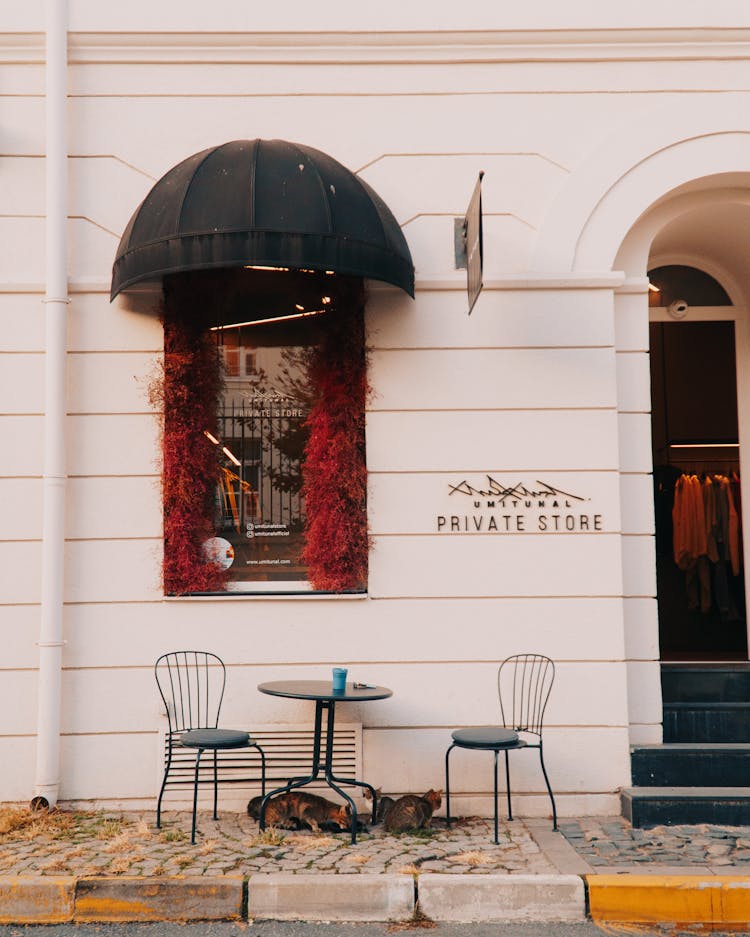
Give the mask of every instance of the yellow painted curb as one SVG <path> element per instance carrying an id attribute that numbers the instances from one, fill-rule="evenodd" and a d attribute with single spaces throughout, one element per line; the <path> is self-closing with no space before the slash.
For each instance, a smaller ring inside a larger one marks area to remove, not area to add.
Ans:
<path id="1" fill-rule="evenodd" d="M 242 918 L 244 878 L 239 876 L 169 878 L 129 877 L 95 877 L 79 879 L 76 888 L 74 919 L 78 923 L 109 922 L 138 922 L 216 920 L 238 920 Z"/>
<path id="2" fill-rule="evenodd" d="M 75 879 L 71 877 L 37 876 L 4 877 L 0 878 L 0 924 L 51 924 L 70 922 L 73 917 L 75 886 Z"/>
<path id="3" fill-rule="evenodd" d="M 699 875 L 671 876 L 622 874 L 586 876 L 590 917 L 595 921 L 613 923 L 649 923 L 670 922 L 680 924 L 750 924 L 750 876 L 721 876 Z"/>

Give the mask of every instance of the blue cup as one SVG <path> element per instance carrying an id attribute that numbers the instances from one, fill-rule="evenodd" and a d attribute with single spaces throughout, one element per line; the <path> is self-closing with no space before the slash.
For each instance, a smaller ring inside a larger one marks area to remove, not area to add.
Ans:
<path id="1" fill-rule="evenodd" d="M 332 673 L 332 688 L 334 693 L 344 693 L 346 686 L 346 680 L 348 671 L 347 668 L 338 667 L 334 667 Z"/>

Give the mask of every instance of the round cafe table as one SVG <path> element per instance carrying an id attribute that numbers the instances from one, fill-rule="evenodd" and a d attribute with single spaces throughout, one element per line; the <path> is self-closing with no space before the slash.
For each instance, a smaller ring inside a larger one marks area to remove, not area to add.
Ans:
<path id="1" fill-rule="evenodd" d="M 380 700 L 392 696 L 392 690 L 381 686 L 364 686 L 347 683 L 343 691 L 333 691 L 331 680 L 286 680 L 260 683 L 257 690 L 269 696 L 315 701 L 315 715 L 312 768 L 310 776 L 291 778 L 286 785 L 270 791 L 262 800 L 259 813 L 259 825 L 261 830 L 265 830 L 265 816 L 267 803 L 272 796 L 305 786 L 319 778 L 321 770 L 322 719 L 324 710 L 327 714 L 325 755 L 322 766 L 324 781 L 348 802 L 351 810 L 351 844 L 356 843 L 357 811 L 353 799 L 338 785 L 358 786 L 368 789 L 372 795 L 372 817 L 374 822 L 377 816 L 377 795 L 375 789 L 367 782 L 351 778 L 341 778 L 334 775 L 332 771 L 334 739 L 335 708 L 337 702 L 362 702 Z"/>

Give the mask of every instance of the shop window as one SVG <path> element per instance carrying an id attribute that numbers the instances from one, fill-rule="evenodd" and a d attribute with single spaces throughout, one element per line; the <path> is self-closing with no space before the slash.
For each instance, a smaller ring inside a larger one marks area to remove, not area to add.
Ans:
<path id="1" fill-rule="evenodd" d="M 308 568 L 302 558 L 305 544 L 305 504 L 302 471 L 309 434 L 308 423 L 313 395 L 309 372 L 310 347 L 320 339 L 310 327 L 306 329 L 257 325 L 217 331 L 217 341 L 232 341 L 234 347 L 224 348 L 224 360 L 237 362 L 236 380 L 225 380 L 217 415 L 216 452 L 221 474 L 217 492 L 216 535 L 231 545 L 233 562 L 228 571 L 228 589 L 257 589 L 260 585 L 307 584 Z M 263 346 L 250 353 L 247 342 Z M 245 362 L 241 379 L 239 373 L 239 360 Z"/>
<path id="2" fill-rule="evenodd" d="M 216 314 L 215 294 L 202 294 L 193 277 L 191 284 L 178 279 L 165 289 L 164 470 L 164 585 L 169 594 L 213 593 L 360 592 L 366 589 L 368 539 L 366 517 L 366 476 L 364 434 L 366 380 L 363 309 L 361 283 L 327 284 L 326 300 L 309 315 L 254 318 L 218 303 L 228 323 Z"/>

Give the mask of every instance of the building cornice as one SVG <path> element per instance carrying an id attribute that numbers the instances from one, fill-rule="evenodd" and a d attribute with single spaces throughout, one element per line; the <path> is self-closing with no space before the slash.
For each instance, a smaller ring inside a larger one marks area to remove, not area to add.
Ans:
<path id="1" fill-rule="evenodd" d="M 372 32 L 356 31 L 316 32 L 69 32 L 69 59 L 72 64 L 125 63 L 196 63 L 425 64 L 687 60 L 730 60 L 750 58 L 750 28 L 681 28 L 661 29 L 401 31 Z M 0 62 L 39 63 L 44 62 L 44 35 L 40 33 L 0 33 Z"/>

